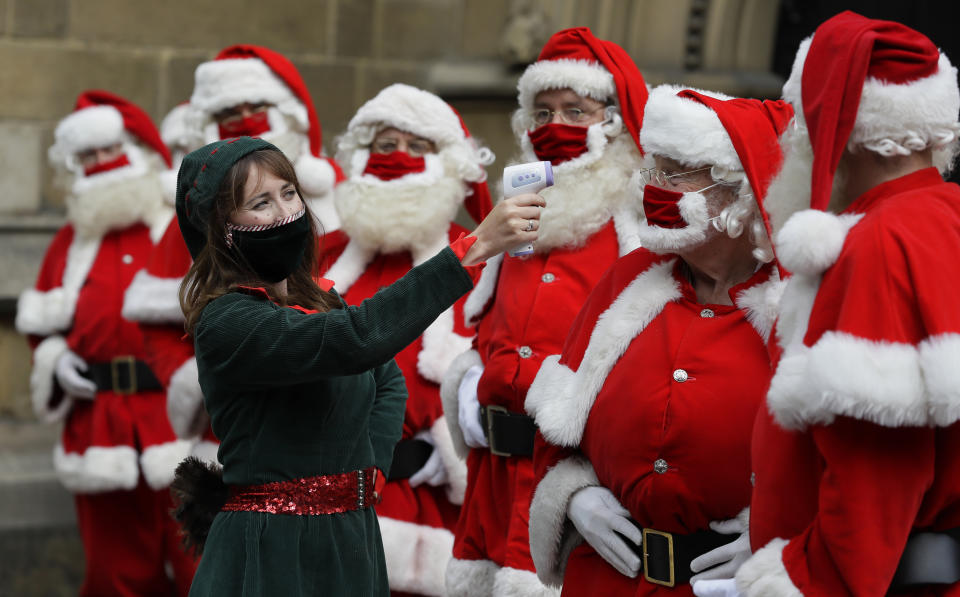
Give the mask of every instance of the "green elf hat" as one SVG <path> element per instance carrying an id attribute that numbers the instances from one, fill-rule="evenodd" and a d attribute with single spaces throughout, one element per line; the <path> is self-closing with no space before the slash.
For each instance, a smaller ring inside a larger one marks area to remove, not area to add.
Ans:
<path id="1" fill-rule="evenodd" d="M 207 226 L 214 204 L 215 198 L 221 186 L 224 177 L 233 165 L 245 156 L 255 151 L 266 149 L 279 150 L 272 144 L 259 138 L 245 137 L 238 137 L 214 142 L 185 155 L 179 170 L 176 192 L 176 211 L 179 227 L 191 255 L 195 260 L 206 244 L 207 240 Z"/>

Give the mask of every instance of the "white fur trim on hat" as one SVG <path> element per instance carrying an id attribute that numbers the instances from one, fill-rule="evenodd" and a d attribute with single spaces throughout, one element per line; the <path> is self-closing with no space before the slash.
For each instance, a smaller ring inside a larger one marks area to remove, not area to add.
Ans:
<path id="1" fill-rule="evenodd" d="M 152 275 L 145 270 L 139 270 L 125 292 L 122 313 L 123 318 L 133 321 L 154 324 L 161 323 L 182 324 L 185 318 L 179 300 L 179 288 L 183 278 L 163 278 Z"/>
<path id="2" fill-rule="evenodd" d="M 167 413 L 171 426 L 178 437 L 183 438 L 193 438 L 201 434 L 207 427 L 209 423 L 209 418 L 205 410 L 202 391 L 198 379 L 198 367 L 195 357 L 190 357 L 181 364 L 171 376 L 167 391 Z"/>
<path id="3" fill-rule="evenodd" d="M 140 454 L 140 465 L 145 480 L 150 487 L 155 490 L 164 489 L 172 483 L 176 467 L 185 458 L 190 455 L 193 442 L 179 439 L 169 442 L 149 446 Z"/>
<path id="4" fill-rule="evenodd" d="M 361 106 L 348 125 L 348 131 L 364 126 L 385 125 L 429 139 L 441 146 L 464 141 L 465 136 L 459 117 L 447 103 L 432 93 L 401 83 L 397 83 L 384 88 L 374 97 Z"/>
<path id="5" fill-rule="evenodd" d="M 309 129 L 309 121 L 306 108 L 292 92 L 283 80 L 279 77 L 259 58 L 234 58 L 208 61 L 199 65 L 196 70 L 194 91 L 190 99 L 190 107 L 210 115 L 223 109 L 245 103 L 269 103 L 274 105 L 283 113 L 293 117 L 303 130 Z"/>
<path id="6" fill-rule="evenodd" d="M 589 342 L 580 364 L 575 372 L 560 364 L 558 354 L 546 357 L 527 395 L 525 405 L 526 412 L 534 417 L 541 432 L 548 442 L 559 446 L 578 447 L 593 403 L 609 373 L 637 335 L 662 311 L 666 304 L 681 297 L 680 289 L 672 274 L 675 258 L 655 264 L 637 276 L 599 317 L 591 333 Z"/>
<path id="7" fill-rule="evenodd" d="M 84 453 L 65 452 L 59 441 L 54 450 L 54 466 L 59 479 L 66 489 L 75 493 L 98 493 L 119 490 L 133 490 L 137 485 L 140 473 L 137 451 L 132 446 L 88 447 Z"/>
<path id="8" fill-rule="evenodd" d="M 682 98 L 675 95 L 685 87 L 673 85 L 660 85 L 652 90 L 645 106 L 640 138 L 641 143 L 647 153 L 670 158 L 693 168 L 712 165 L 717 165 L 729 170 L 738 171 L 743 170 L 737 153 L 727 132 L 716 113 L 704 104 L 689 98 Z M 718 92 L 694 90 L 702 94 L 724 100 L 733 98 Z"/>
<path id="9" fill-rule="evenodd" d="M 489 560 L 472 560 L 451 558 L 447 566 L 445 577 L 445 584 L 449 597 L 490 597 L 493 593 L 494 580 L 497 572 L 500 568 L 497 564 Z"/>
<path id="10" fill-rule="evenodd" d="M 802 593 L 792 582 L 782 560 L 782 553 L 788 541 L 784 539 L 778 538 L 771 541 L 765 546 L 754 553 L 752 557 L 741 565 L 735 576 L 737 588 L 744 597 L 803 597 Z"/>
<path id="11" fill-rule="evenodd" d="M 447 370 L 440 388 L 440 392 L 444 415 L 450 434 L 452 444 L 458 456 L 465 459 L 470 452 L 470 448 L 466 445 L 459 421 L 459 386 L 466 372 L 473 366 L 483 366 L 479 353 L 472 349 L 461 354 L 455 358 Z"/>
<path id="12" fill-rule="evenodd" d="M 333 190 L 336 180 L 336 174 L 333 167 L 326 158 L 314 156 L 306 147 L 297 159 L 295 165 L 297 180 L 304 193 L 312 198 L 317 198 L 329 195 Z"/>
<path id="13" fill-rule="evenodd" d="M 50 151 L 51 161 L 66 160 L 68 156 L 85 150 L 110 146 L 125 140 L 123 116 L 114 106 L 100 105 L 85 108 L 75 111 L 60 121 L 54 132 L 55 143 Z"/>
<path id="14" fill-rule="evenodd" d="M 834 264 L 838 258 L 850 229 L 859 222 L 864 214 L 846 214 L 838 215 L 818 210 L 806 209 L 793 214 L 774 237 L 778 258 L 788 271 L 809 276 L 816 276 L 821 274 Z"/>
<path id="15" fill-rule="evenodd" d="M 548 587 L 542 584 L 535 573 L 525 570 L 508 567 L 503 567 L 497 571 L 495 576 L 492 595 L 499 597 L 560 597 L 560 588 Z"/>
<path id="16" fill-rule="evenodd" d="M 603 102 L 616 97 L 617 91 L 612 74 L 602 64 L 592 61 L 575 59 L 540 60 L 528 66 L 518 81 L 518 102 L 522 110 L 532 110 L 536 94 L 546 90 L 568 88 L 582 97 L 588 97 Z"/>
<path id="17" fill-rule="evenodd" d="M 445 572 L 453 550 L 454 536 L 449 530 L 380 516 L 378 520 L 382 537 L 388 577 L 391 590 L 441 597 L 445 595 Z"/>
<path id="18" fill-rule="evenodd" d="M 530 506 L 529 529 L 531 555 L 540 580 L 549 585 L 561 587 L 568 558 L 573 549 L 583 541 L 582 537 L 568 520 L 567 511 L 570 500 L 574 493 L 586 487 L 598 486 L 599 482 L 591 463 L 583 456 L 572 456 L 559 462 L 551 468 L 536 487 Z"/>
<path id="19" fill-rule="evenodd" d="M 895 84 L 868 76 L 864 83 L 855 123 L 848 142 L 850 146 L 869 144 L 869 149 L 882 153 L 884 147 L 894 143 L 910 151 L 919 151 L 928 147 L 939 148 L 952 142 L 960 129 L 958 114 L 960 110 L 960 90 L 957 79 L 957 72 L 945 54 L 940 53 L 936 74 L 903 84 Z M 800 43 L 790 76 L 783 87 L 783 98 L 794 106 L 798 120 L 805 123 L 802 101 L 802 74 L 813 36 Z"/>
<path id="20" fill-rule="evenodd" d="M 30 377 L 31 401 L 35 413 L 40 420 L 46 423 L 54 423 L 64 419 L 72 406 L 73 400 L 64 394 L 57 405 L 51 407 L 51 402 L 58 387 L 55 376 L 56 364 L 61 355 L 69 350 L 65 340 L 62 336 L 54 335 L 46 338 L 38 345 L 33 354 L 33 366 Z"/>

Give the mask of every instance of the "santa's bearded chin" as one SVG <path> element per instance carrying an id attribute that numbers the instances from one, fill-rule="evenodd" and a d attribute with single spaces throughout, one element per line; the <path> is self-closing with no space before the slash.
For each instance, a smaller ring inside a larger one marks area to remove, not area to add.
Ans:
<path id="1" fill-rule="evenodd" d="M 446 237 L 449 227 L 465 197 L 466 187 L 452 169 L 444 167 L 444 162 L 438 154 L 425 155 L 425 170 L 390 181 L 383 181 L 371 175 L 356 176 L 340 184 L 336 189 L 335 202 L 342 228 L 351 240 L 370 250 L 386 253 L 427 248 L 436 245 L 438 240 Z"/>
<path id="2" fill-rule="evenodd" d="M 168 208 L 164 204 L 161 182 L 156 173 L 149 171 L 144 174 L 119 178 L 106 176 L 115 170 L 101 175 L 86 178 L 78 191 L 74 184 L 74 190 L 66 199 L 67 218 L 79 235 L 88 238 L 97 238 L 112 230 L 122 229 L 138 222 L 150 223 L 158 213 Z M 105 177 L 100 184 L 96 179 L 100 176 Z"/>

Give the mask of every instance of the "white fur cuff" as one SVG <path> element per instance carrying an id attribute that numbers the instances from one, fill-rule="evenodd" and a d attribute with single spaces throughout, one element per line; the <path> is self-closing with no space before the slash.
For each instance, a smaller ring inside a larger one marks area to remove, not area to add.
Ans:
<path id="1" fill-rule="evenodd" d="M 140 457 L 140 463 L 144 478 L 149 486 L 156 491 L 167 487 L 172 483 L 176 467 L 185 458 L 190 455 L 193 442 L 185 440 L 177 440 L 167 443 L 150 446 L 144 449 Z"/>
<path id="2" fill-rule="evenodd" d="M 30 289 L 23 291 L 18 299 L 15 326 L 18 332 L 43 336 L 65 331 L 71 327 L 77 298 L 76 293 L 61 286 L 47 291 L 41 291 Z"/>
<path id="3" fill-rule="evenodd" d="M 447 473 L 447 483 L 446 492 L 448 500 L 454 504 L 461 505 L 464 499 L 467 482 L 467 469 L 465 461 L 458 455 L 451 436 L 448 424 L 445 417 L 441 417 L 434 422 L 430 430 L 430 434 L 434 442 L 434 449 L 438 450 L 445 469 Z"/>
<path id="4" fill-rule="evenodd" d="M 58 443 L 54 450 L 54 467 L 62 484 L 70 491 L 76 493 L 97 493 L 118 490 L 131 490 L 136 487 L 139 479 L 139 469 L 137 453 L 135 449 L 129 446 L 90 447 L 83 453 L 66 453 L 63 449 L 62 445 Z"/>
<path id="5" fill-rule="evenodd" d="M 582 538 L 567 518 L 567 510 L 570 499 L 575 492 L 582 488 L 600 485 L 590 461 L 581 456 L 574 456 L 561 461 L 551 468 L 537 486 L 530 506 L 529 529 L 531 553 L 539 578 L 547 584 L 561 587 L 568 556 L 573 549 L 582 542 Z"/>
<path id="6" fill-rule="evenodd" d="M 559 588 L 544 586 L 535 574 L 529 571 L 507 567 L 503 567 L 496 572 L 492 595 L 499 597 L 559 597 L 560 593 Z"/>
<path id="7" fill-rule="evenodd" d="M 196 358 L 192 357 L 187 360 L 172 374 L 167 391 L 167 412 L 170 423 L 177 436 L 181 438 L 192 438 L 201 434 L 210 422 L 205 410 L 202 391 L 199 384 Z"/>
<path id="8" fill-rule="evenodd" d="M 452 554 L 454 536 L 448 529 L 426 526 L 380 516 L 379 521 L 384 548 L 388 577 L 391 590 L 441 597 L 445 595 L 445 573 Z"/>
<path id="9" fill-rule="evenodd" d="M 33 357 L 33 367 L 30 378 L 31 398 L 34 411 L 40 420 L 47 423 L 57 422 L 64 419 L 72 406 L 72 400 L 64 394 L 58 404 L 51 408 L 51 402 L 58 387 L 55 377 L 55 370 L 57 362 L 61 355 L 69 350 L 64 337 L 56 335 L 45 338 L 35 349 Z"/>
<path id="10" fill-rule="evenodd" d="M 803 597 L 802 593 L 792 582 L 784 566 L 782 559 L 782 552 L 788 541 L 784 539 L 776 538 L 759 550 L 739 568 L 735 577 L 738 590 L 746 597 Z"/>
<path id="11" fill-rule="evenodd" d="M 482 361 L 478 352 L 472 349 L 461 354 L 452 362 L 445 375 L 440 388 L 440 393 L 443 406 L 444 416 L 447 423 L 452 445 L 459 457 L 465 459 L 469 453 L 470 449 L 466 444 L 459 423 L 459 388 L 462 378 L 472 366 L 482 366 Z"/>
<path id="12" fill-rule="evenodd" d="M 493 593 L 494 580 L 500 567 L 492 561 L 486 560 L 462 560 L 455 558 L 450 558 L 445 574 L 445 583 L 449 597 L 490 597 Z"/>
<path id="13" fill-rule="evenodd" d="M 164 323 L 183 324 L 184 316 L 179 300 L 179 288 L 183 278 L 162 278 L 150 274 L 145 270 L 140 270 L 135 275 L 130 285 L 125 292 L 122 314 L 125 319 L 146 323 Z"/>

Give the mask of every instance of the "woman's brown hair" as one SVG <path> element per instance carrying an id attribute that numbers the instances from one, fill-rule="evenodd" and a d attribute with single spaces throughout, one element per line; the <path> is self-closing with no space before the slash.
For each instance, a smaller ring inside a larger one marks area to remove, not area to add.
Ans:
<path id="1" fill-rule="evenodd" d="M 279 150 L 261 149 L 248 154 L 236 162 L 227 173 L 215 198 L 215 203 L 206 227 L 206 244 L 197 256 L 181 284 L 179 294 L 180 304 L 186 319 L 185 326 L 187 332 L 192 335 L 203 310 L 211 301 L 235 290 L 238 286 L 269 287 L 254 271 L 237 249 L 226 244 L 226 225 L 231 214 L 235 212 L 243 202 L 245 185 L 254 165 L 260 178 L 266 172 L 293 183 L 306 211 L 304 216 L 310 221 L 311 237 L 300 265 L 287 279 L 287 296 L 271 298 L 282 304 L 293 304 L 323 312 L 342 306 L 335 294 L 323 290 L 315 283 L 319 273 L 319 248 L 316 241 L 318 225 L 305 201 L 292 164 Z"/>

